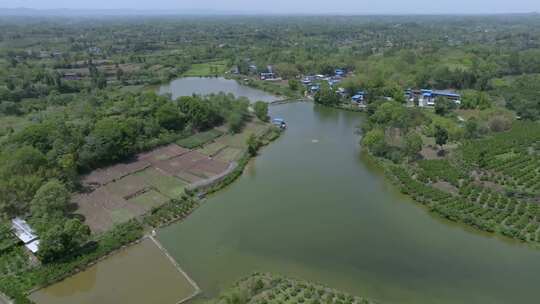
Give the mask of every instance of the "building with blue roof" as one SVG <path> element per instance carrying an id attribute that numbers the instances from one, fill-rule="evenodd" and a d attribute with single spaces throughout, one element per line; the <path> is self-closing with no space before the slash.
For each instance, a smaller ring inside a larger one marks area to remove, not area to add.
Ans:
<path id="1" fill-rule="evenodd" d="M 276 118 L 272 119 L 272 124 L 282 129 L 285 129 L 287 126 L 285 120 L 281 118 Z"/>
<path id="2" fill-rule="evenodd" d="M 345 75 L 346 73 L 344 69 L 336 69 L 335 71 L 335 75 L 341 77 Z"/>
<path id="3" fill-rule="evenodd" d="M 453 101 L 457 104 L 461 104 L 461 95 L 454 92 L 449 91 L 435 90 L 427 89 L 423 89 L 417 93 L 411 90 L 408 96 L 411 100 L 418 96 L 419 106 L 435 106 L 436 100 L 437 98 L 442 97 L 447 98 Z"/>
<path id="4" fill-rule="evenodd" d="M 363 91 L 357 91 L 351 98 L 351 102 L 352 102 L 359 105 L 357 106 L 365 106 L 365 99 L 366 93 Z"/>
<path id="5" fill-rule="evenodd" d="M 320 84 L 313 84 L 315 85 L 311 85 L 309 88 L 309 90 L 312 94 L 313 93 L 319 92 L 321 87 Z"/>

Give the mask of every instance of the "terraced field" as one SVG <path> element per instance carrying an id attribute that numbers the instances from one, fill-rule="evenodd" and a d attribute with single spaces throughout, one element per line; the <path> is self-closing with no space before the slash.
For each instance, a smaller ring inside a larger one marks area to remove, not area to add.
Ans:
<path id="1" fill-rule="evenodd" d="M 219 158 L 214 159 L 198 151 L 181 147 L 175 144 L 171 144 L 137 156 L 134 161 L 117 165 L 94 171 L 84 178 L 83 182 L 90 191 L 86 193 L 79 193 L 73 196 L 78 206 L 78 213 L 84 216 L 86 222 L 95 233 L 100 233 L 106 231 L 116 224 L 125 222 L 135 217 L 143 215 L 153 208 L 161 206 L 170 200 L 179 198 L 189 184 L 210 178 L 226 171 L 229 166 L 229 161 L 225 161 Z M 213 138 L 216 133 L 212 135 L 203 135 L 204 139 Z"/>

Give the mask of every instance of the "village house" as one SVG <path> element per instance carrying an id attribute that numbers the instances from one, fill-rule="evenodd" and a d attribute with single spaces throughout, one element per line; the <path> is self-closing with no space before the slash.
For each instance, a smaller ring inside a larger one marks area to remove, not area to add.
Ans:
<path id="1" fill-rule="evenodd" d="M 252 64 L 251 63 L 248 67 L 248 72 L 253 73 L 257 73 L 257 71 L 258 69 L 256 65 Z"/>
<path id="2" fill-rule="evenodd" d="M 366 93 L 363 91 L 358 91 L 351 97 L 351 101 L 352 103 L 357 105 L 360 107 L 366 107 L 365 97 Z"/>
<path id="3" fill-rule="evenodd" d="M 62 78 L 65 80 L 80 80 L 82 79 L 78 74 L 74 73 L 64 73 Z"/>
<path id="4" fill-rule="evenodd" d="M 46 51 L 42 51 L 44 50 L 40 51 L 38 57 L 42 59 L 49 58 L 50 58 L 50 53 Z"/>
<path id="5" fill-rule="evenodd" d="M 313 94 L 314 94 L 320 91 L 321 87 L 320 84 L 314 84 L 310 86 L 309 87 L 309 92 Z"/>
<path id="6" fill-rule="evenodd" d="M 347 96 L 347 92 L 346 92 L 345 88 L 339 87 L 336 91 L 336 93 L 342 97 L 346 97 Z"/>
<path id="7" fill-rule="evenodd" d="M 265 73 L 260 73 L 260 79 L 263 80 L 272 80 L 276 79 L 276 77 L 275 73 L 271 72 L 263 72 Z"/>
<path id="8" fill-rule="evenodd" d="M 328 84 L 332 87 L 340 83 L 341 81 L 341 77 L 339 77 L 335 76 L 337 77 L 329 77 L 327 80 Z"/>
<path id="9" fill-rule="evenodd" d="M 417 90 L 407 89 L 405 93 L 406 98 L 411 102 L 418 100 L 418 105 L 422 107 L 428 107 L 435 106 L 436 100 L 437 98 L 442 97 L 446 98 L 453 101 L 457 104 L 461 104 L 461 95 L 451 91 L 436 90 L 426 89 Z"/>
<path id="10" fill-rule="evenodd" d="M 312 84 L 316 79 L 316 77 L 311 75 L 308 75 L 303 78 L 301 82 L 305 85 L 307 86 Z"/>
<path id="11" fill-rule="evenodd" d="M 345 76 L 346 73 L 344 69 L 336 69 L 335 72 L 335 76 L 341 77 Z"/>
<path id="12" fill-rule="evenodd" d="M 276 118 L 272 119 L 272 124 L 282 129 L 286 129 L 287 127 L 285 120 L 281 118 Z"/>
<path id="13" fill-rule="evenodd" d="M 30 227 L 26 221 L 20 218 L 14 218 L 12 221 L 12 230 L 15 235 L 24 245 L 28 250 L 34 254 L 38 252 L 39 248 L 39 240 L 33 229 Z"/>
<path id="14" fill-rule="evenodd" d="M 276 73 L 274 72 L 273 67 L 272 65 L 267 65 L 266 71 L 259 74 L 260 79 L 263 80 L 278 80 L 278 77 Z"/>
<path id="15" fill-rule="evenodd" d="M 88 53 L 96 55 L 100 55 L 102 53 L 102 49 L 100 47 L 92 46 L 94 47 L 89 47 L 88 49 Z"/>

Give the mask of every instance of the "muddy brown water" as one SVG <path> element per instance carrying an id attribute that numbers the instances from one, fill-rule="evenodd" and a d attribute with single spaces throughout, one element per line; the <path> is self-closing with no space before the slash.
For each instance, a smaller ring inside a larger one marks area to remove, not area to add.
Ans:
<path id="1" fill-rule="evenodd" d="M 195 290 L 183 275 L 155 244 L 152 240 L 146 239 L 140 243 L 111 256 L 84 271 L 56 284 L 36 292 L 29 297 L 38 304 L 113 304 L 125 303 L 134 304 L 147 304 L 151 303 L 168 304 L 174 304 L 181 300 L 190 296 Z"/>

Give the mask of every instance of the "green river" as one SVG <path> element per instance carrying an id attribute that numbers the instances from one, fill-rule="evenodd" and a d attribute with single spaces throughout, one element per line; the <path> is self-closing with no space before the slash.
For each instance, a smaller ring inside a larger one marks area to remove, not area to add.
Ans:
<path id="1" fill-rule="evenodd" d="M 362 156 L 359 137 L 354 131 L 364 118 L 361 114 L 317 107 L 310 103 L 294 103 L 270 107 L 272 116 L 286 118 L 289 128 L 278 140 L 262 150 L 261 154 L 247 168 L 243 176 L 229 187 L 208 198 L 200 208 L 184 221 L 161 230 L 158 235 L 161 242 L 202 288 L 206 297 L 212 297 L 238 279 L 256 271 L 271 272 L 321 283 L 355 294 L 370 297 L 385 303 L 538 303 L 537 287 L 540 280 L 540 251 L 508 240 L 493 237 L 431 216 L 424 208 L 398 193 L 375 166 Z"/>

